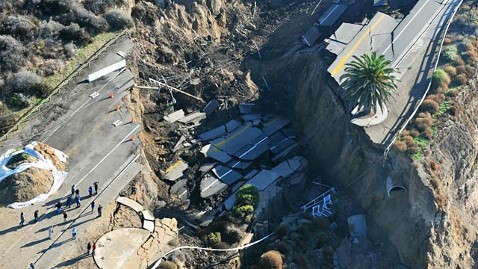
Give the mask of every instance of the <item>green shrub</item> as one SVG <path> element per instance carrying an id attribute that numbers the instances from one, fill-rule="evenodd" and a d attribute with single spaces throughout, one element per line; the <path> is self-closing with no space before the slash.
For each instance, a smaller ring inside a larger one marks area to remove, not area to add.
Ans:
<path id="1" fill-rule="evenodd" d="M 133 21 L 131 17 L 127 14 L 121 10 L 114 9 L 107 12 L 104 16 L 104 17 L 109 24 L 110 25 L 110 29 L 114 31 L 129 28 L 133 26 Z"/>
<path id="2" fill-rule="evenodd" d="M 450 78 L 446 71 L 440 68 L 436 70 L 433 75 L 432 78 L 433 83 L 437 84 L 438 85 L 442 83 L 449 84 L 450 82 Z"/>
<path id="3" fill-rule="evenodd" d="M 456 68 L 455 67 L 451 65 L 446 65 L 448 66 L 445 66 L 444 70 L 447 72 L 450 77 L 455 77 L 457 74 Z"/>
<path id="4" fill-rule="evenodd" d="M 283 265 L 283 261 L 280 252 L 279 252 L 275 250 L 271 250 L 261 255 L 260 262 L 259 262 L 262 267 L 260 268 L 269 269 L 282 269 Z"/>
<path id="5" fill-rule="evenodd" d="M 254 207 L 251 205 L 235 205 L 233 209 L 234 214 L 244 217 L 248 215 L 253 213 L 254 211 Z"/>
<path id="6" fill-rule="evenodd" d="M 159 269 L 178 269 L 178 268 L 177 264 L 171 261 L 163 261 L 162 263 L 161 261 L 161 265 L 160 263 Z"/>
<path id="7" fill-rule="evenodd" d="M 220 242 L 221 242 L 221 233 L 219 232 L 211 232 L 213 233 L 209 233 L 206 238 L 207 244 L 210 246 L 212 246 Z"/>
<path id="8" fill-rule="evenodd" d="M 453 82 L 457 85 L 461 86 L 462 85 L 466 85 L 468 81 L 468 80 L 465 74 L 459 74 L 461 75 L 457 75 L 454 79 Z"/>
<path id="9" fill-rule="evenodd" d="M 65 42 L 73 42 L 76 44 L 81 46 L 86 44 L 90 42 L 91 40 L 91 36 L 82 28 L 76 23 L 72 23 L 60 31 L 60 38 Z"/>
<path id="10" fill-rule="evenodd" d="M 18 93 L 14 93 L 7 99 L 7 103 L 11 106 L 18 109 L 22 109 L 27 107 L 31 105 L 33 102 L 33 100 L 29 97 L 23 94 L 24 93 L 20 93 L 16 92 Z"/>
<path id="11" fill-rule="evenodd" d="M 10 35 L 0 35 L 0 72 L 15 72 L 19 70 L 25 63 L 25 56 L 26 50 L 22 44 Z"/>
<path id="12" fill-rule="evenodd" d="M 423 102 L 420 106 L 420 111 L 429 112 L 432 114 L 438 111 L 439 107 L 439 104 L 435 101 L 431 99 L 427 99 L 423 101 Z"/>
<path id="13" fill-rule="evenodd" d="M 236 204 L 246 204 L 251 205 L 255 207 L 259 201 L 259 194 L 257 188 L 252 185 L 248 184 L 245 184 L 237 191 L 236 196 Z"/>
<path id="14" fill-rule="evenodd" d="M 459 55 L 457 46 L 453 45 L 449 45 L 444 48 L 442 52 L 442 57 L 447 61 L 452 62 L 459 58 Z"/>
<path id="15" fill-rule="evenodd" d="M 0 26 L 0 34 L 8 34 L 22 40 L 33 38 L 36 28 L 35 24 L 30 21 L 27 17 L 19 15 L 14 16 L 7 16 L 2 22 Z"/>

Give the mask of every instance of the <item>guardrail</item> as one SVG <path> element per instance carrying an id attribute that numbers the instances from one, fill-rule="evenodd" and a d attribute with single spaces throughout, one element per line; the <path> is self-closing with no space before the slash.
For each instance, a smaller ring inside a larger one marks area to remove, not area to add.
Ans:
<path id="1" fill-rule="evenodd" d="M 386 159 L 390 149 L 403 130 L 404 130 L 409 123 L 414 117 L 418 110 L 420 106 L 423 102 L 427 96 L 430 89 L 431 88 L 432 80 L 431 80 L 424 94 L 417 105 L 416 106 L 413 112 L 400 129 L 394 136 L 392 140 L 388 146 L 386 148 L 384 152 L 384 158 Z M 448 31 L 449 27 L 451 24 L 456 13 L 462 4 L 464 0 L 461 0 L 453 12 L 445 28 L 438 53 L 438 57 L 432 72 L 435 72 L 438 66 L 440 57 L 441 56 L 444 40 Z"/>
<path id="2" fill-rule="evenodd" d="M 127 33 L 127 30 L 124 30 L 117 35 L 109 40 L 104 44 L 94 53 L 86 60 L 73 71 L 57 85 L 47 97 L 43 99 L 31 108 L 16 121 L 7 131 L 7 132 L 0 137 L 0 142 L 8 139 L 8 135 L 16 131 L 20 128 L 20 125 L 28 121 L 31 116 L 35 113 L 39 111 L 42 106 L 50 101 L 52 96 L 58 94 L 62 88 L 83 71 L 84 67 L 89 67 L 90 63 L 98 58 L 98 56 L 104 52 L 108 47 L 114 43 L 121 37 Z"/>

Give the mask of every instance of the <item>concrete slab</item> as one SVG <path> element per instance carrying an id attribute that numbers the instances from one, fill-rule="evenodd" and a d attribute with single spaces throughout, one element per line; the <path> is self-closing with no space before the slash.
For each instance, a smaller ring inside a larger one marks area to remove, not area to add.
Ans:
<path id="1" fill-rule="evenodd" d="M 152 233 L 154 232 L 155 226 L 155 222 L 150 220 L 144 220 L 143 223 L 142 228 Z"/>
<path id="2" fill-rule="evenodd" d="M 252 161 L 257 159 L 258 158 L 264 153 L 269 150 L 269 138 L 263 134 L 254 139 L 249 143 L 238 151 L 232 155 L 242 160 L 248 161 Z"/>
<path id="3" fill-rule="evenodd" d="M 260 114 L 243 114 L 241 117 L 245 122 L 250 121 L 260 120 L 262 118 Z"/>
<path id="4" fill-rule="evenodd" d="M 341 43 L 337 41 L 328 39 L 329 40 L 325 40 L 328 44 L 326 48 L 328 51 L 336 55 L 338 55 L 343 52 L 347 45 L 343 43 Z"/>
<path id="5" fill-rule="evenodd" d="M 220 180 L 210 173 L 207 173 L 202 179 L 200 185 L 200 194 L 202 198 L 207 198 L 211 196 L 215 195 L 227 189 L 227 184 L 222 183 Z"/>
<path id="6" fill-rule="evenodd" d="M 151 211 L 146 209 L 146 210 L 141 211 L 141 213 L 143 217 L 144 220 L 154 221 L 155 219 L 155 218 Z"/>
<path id="7" fill-rule="evenodd" d="M 170 166 L 168 167 L 164 173 L 164 178 L 171 181 L 175 181 L 183 176 L 183 172 L 189 167 L 187 163 L 186 163 L 181 159 L 180 159 L 174 163 Z"/>
<path id="8" fill-rule="evenodd" d="M 188 192 L 187 189 L 187 179 L 183 179 L 179 180 L 171 187 L 170 192 L 171 193 L 178 195 L 180 199 L 184 199 L 186 196 Z"/>
<path id="9" fill-rule="evenodd" d="M 168 115 L 163 117 L 163 119 L 170 123 L 173 123 L 179 120 L 180 119 L 184 118 L 185 114 L 183 110 L 182 109 L 177 111 L 176 111 Z"/>
<path id="10" fill-rule="evenodd" d="M 260 170 L 256 169 L 251 170 L 248 174 L 247 173 L 244 177 L 244 179 L 248 180 L 249 179 L 253 178 L 254 176 L 260 172 Z"/>
<path id="11" fill-rule="evenodd" d="M 302 35 L 302 39 L 307 46 L 311 47 L 320 37 L 322 35 L 318 28 L 314 25 L 313 25 Z"/>
<path id="12" fill-rule="evenodd" d="M 252 113 L 255 107 L 255 104 L 253 103 L 243 103 L 238 105 L 240 113 L 243 114 L 248 114 Z"/>
<path id="13" fill-rule="evenodd" d="M 351 236 L 358 237 L 356 236 L 360 237 L 367 238 L 366 219 L 364 214 L 357 214 L 351 216 L 347 218 L 349 232 Z"/>
<path id="14" fill-rule="evenodd" d="M 214 100 L 209 101 L 203 109 L 202 112 L 203 112 L 207 115 L 205 116 L 210 116 L 215 110 L 219 108 L 220 104 L 219 103 L 216 99 L 212 99 Z"/>
<path id="15" fill-rule="evenodd" d="M 281 129 L 286 126 L 290 123 L 290 120 L 287 119 L 282 117 L 275 117 L 270 120 L 264 123 L 263 131 L 265 135 L 269 136 L 275 133 Z"/>
<path id="16" fill-rule="evenodd" d="M 276 154 L 282 151 L 293 144 L 294 142 L 292 139 L 286 136 L 281 132 L 278 132 L 270 136 L 268 144 L 269 148 L 272 153 Z"/>
<path id="17" fill-rule="evenodd" d="M 210 142 L 215 147 L 222 150 L 228 154 L 232 155 L 233 154 L 245 146 L 254 139 L 261 135 L 262 131 L 255 127 L 248 125 L 244 125 L 233 132 L 229 134 L 224 138 L 218 138 Z"/>
<path id="18" fill-rule="evenodd" d="M 337 21 L 342 15 L 346 10 L 349 6 L 342 4 L 334 4 L 330 6 L 320 18 L 318 23 L 322 26 L 331 26 L 337 22 Z"/>
<path id="19" fill-rule="evenodd" d="M 265 169 L 261 171 L 245 184 L 250 184 L 254 186 L 260 191 L 265 190 L 268 186 L 276 181 L 280 176 L 281 175 L 279 175 L 273 171 Z"/>
<path id="20" fill-rule="evenodd" d="M 299 146 L 295 141 L 293 144 L 279 153 L 275 155 L 272 159 L 273 162 L 276 162 L 280 160 L 285 157 L 293 151 L 299 147 Z"/>
<path id="21" fill-rule="evenodd" d="M 390 16 L 380 12 L 377 12 L 367 25 L 362 28 L 347 45 L 340 54 L 338 54 L 336 59 L 330 66 L 328 70 L 332 76 L 338 82 L 340 81 L 340 77 L 343 73 L 345 66 L 345 64 L 353 60 L 352 55 L 361 55 L 365 53 L 369 53 L 371 51 L 378 50 L 382 45 L 382 44 L 388 40 L 390 42 L 392 30 L 399 24 L 395 19 Z"/>
<path id="22" fill-rule="evenodd" d="M 201 153 L 207 157 L 211 158 L 218 161 L 222 163 L 226 163 L 230 161 L 233 158 L 226 153 L 210 144 L 203 146 L 202 150 L 201 148 Z"/>
<path id="23" fill-rule="evenodd" d="M 231 210 L 233 207 L 236 201 L 236 197 L 235 195 L 237 194 L 233 193 L 232 195 L 227 198 L 224 202 L 224 204 L 223 204 L 225 209 L 227 210 Z"/>
<path id="24" fill-rule="evenodd" d="M 206 163 L 200 166 L 199 171 L 203 174 L 204 174 L 210 171 L 214 166 L 218 164 L 218 163 L 216 162 L 212 163 Z"/>
<path id="25" fill-rule="evenodd" d="M 126 228 L 114 230 L 100 237 L 96 243 L 97 248 L 95 252 L 94 259 L 99 268 L 106 269 L 121 269 L 125 263 L 127 263 L 130 257 L 134 255 L 149 236 L 151 234 L 148 230 L 136 228 Z"/>
<path id="26" fill-rule="evenodd" d="M 227 167 L 219 165 L 212 169 L 212 172 L 224 183 L 230 186 L 242 178 L 242 175 L 236 171 L 228 167 Z"/>
<path id="27" fill-rule="evenodd" d="M 191 113 L 180 119 L 177 120 L 182 123 L 187 124 L 193 123 L 194 124 L 198 124 L 207 117 L 206 113 L 202 112 L 193 112 L 195 113 Z"/>
<path id="28" fill-rule="evenodd" d="M 248 161 L 232 160 L 225 165 L 231 168 L 242 170 L 246 169 L 251 166 L 253 162 Z"/>
<path id="29" fill-rule="evenodd" d="M 119 196 L 116 200 L 116 202 L 131 208 L 132 209 L 136 212 L 138 213 L 144 210 L 144 208 L 142 205 L 135 201 L 127 197 L 121 196 Z"/>
<path id="30" fill-rule="evenodd" d="M 359 32 L 364 26 L 365 25 L 346 23 L 342 23 L 338 29 L 328 38 L 343 44 L 347 44 L 351 42 L 353 39 Z"/>
<path id="31" fill-rule="evenodd" d="M 212 140 L 225 135 L 226 133 L 226 126 L 224 125 L 222 125 L 218 127 L 210 130 L 201 134 L 198 136 L 199 140 L 203 141 L 207 141 Z"/>
<path id="32" fill-rule="evenodd" d="M 226 128 L 226 132 L 229 133 L 231 133 L 238 129 L 241 125 L 242 124 L 238 121 L 234 120 L 231 120 L 225 124 Z"/>

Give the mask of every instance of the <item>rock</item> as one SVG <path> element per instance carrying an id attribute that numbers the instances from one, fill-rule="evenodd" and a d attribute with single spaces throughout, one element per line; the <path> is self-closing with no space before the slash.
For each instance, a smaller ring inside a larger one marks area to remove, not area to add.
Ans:
<path id="1" fill-rule="evenodd" d="M 223 4 L 223 0 L 209 0 L 208 3 L 208 5 L 213 15 L 216 16 L 220 13 L 221 8 Z"/>

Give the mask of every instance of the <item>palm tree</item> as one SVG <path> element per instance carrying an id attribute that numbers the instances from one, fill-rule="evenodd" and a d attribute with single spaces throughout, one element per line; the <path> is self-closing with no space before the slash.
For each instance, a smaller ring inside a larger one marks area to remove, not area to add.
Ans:
<path id="1" fill-rule="evenodd" d="M 355 108 L 355 103 L 359 110 L 368 113 L 377 108 L 376 106 L 380 107 L 383 113 L 383 108 L 397 88 L 396 83 L 397 79 L 394 74 L 399 70 L 395 68 L 390 67 L 391 61 L 386 59 L 382 54 L 378 58 L 375 51 L 370 54 L 364 54 L 359 57 L 355 56 L 353 61 L 346 64 L 345 73 L 340 77 L 341 85 L 345 92 L 344 98 L 351 103 Z"/>

